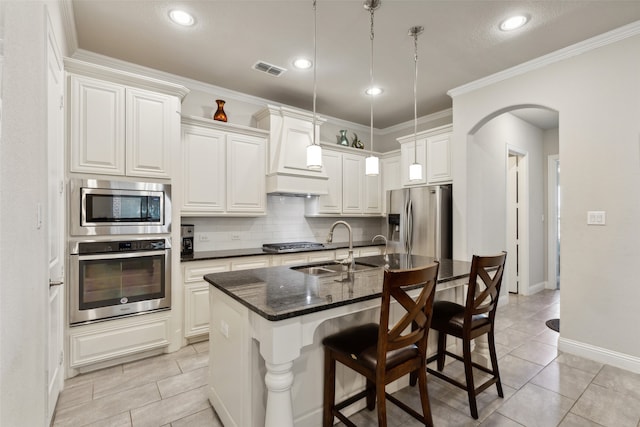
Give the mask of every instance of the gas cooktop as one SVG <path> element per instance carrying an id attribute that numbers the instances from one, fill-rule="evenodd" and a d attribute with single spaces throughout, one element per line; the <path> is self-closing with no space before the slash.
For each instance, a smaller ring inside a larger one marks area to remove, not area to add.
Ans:
<path id="1" fill-rule="evenodd" d="M 262 249 L 267 252 L 279 253 L 288 252 L 293 252 L 302 250 L 321 249 L 325 248 L 324 244 L 315 242 L 286 242 L 284 243 L 273 243 L 263 244 Z"/>

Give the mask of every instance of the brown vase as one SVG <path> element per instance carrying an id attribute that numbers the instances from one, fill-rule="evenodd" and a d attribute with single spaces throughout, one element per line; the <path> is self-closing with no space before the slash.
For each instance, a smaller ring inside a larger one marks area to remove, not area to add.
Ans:
<path id="1" fill-rule="evenodd" d="M 216 100 L 217 105 L 217 109 L 213 116 L 213 119 L 219 121 L 227 122 L 227 116 L 224 110 L 224 106 L 225 102 L 224 100 Z"/>

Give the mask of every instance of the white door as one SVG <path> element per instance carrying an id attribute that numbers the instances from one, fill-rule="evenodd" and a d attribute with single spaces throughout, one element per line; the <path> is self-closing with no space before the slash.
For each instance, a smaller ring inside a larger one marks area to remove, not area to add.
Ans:
<path id="1" fill-rule="evenodd" d="M 519 244 L 520 232 L 518 195 L 519 197 L 518 174 L 518 156 L 509 153 L 508 160 L 507 183 L 507 250 L 508 254 L 507 261 L 507 280 L 509 292 L 518 294 L 519 290 Z"/>
<path id="2" fill-rule="evenodd" d="M 49 23 L 48 32 L 47 61 L 48 65 L 47 78 L 48 93 L 47 102 L 48 112 L 47 116 L 48 126 L 47 134 L 48 142 L 48 199 L 47 214 L 49 257 L 49 285 L 47 363 L 46 369 L 48 382 L 48 389 L 47 420 L 51 421 L 58 396 L 63 387 L 64 375 L 63 363 L 64 293 L 63 279 L 64 275 L 64 194 L 63 167 L 64 129 L 63 97 L 64 91 L 62 60 Z"/>

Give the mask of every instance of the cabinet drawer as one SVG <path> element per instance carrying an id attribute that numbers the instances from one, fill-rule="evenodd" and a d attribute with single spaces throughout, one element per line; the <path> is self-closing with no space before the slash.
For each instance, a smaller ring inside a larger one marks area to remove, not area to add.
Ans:
<path id="1" fill-rule="evenodd" d="M 231 271 L 231 263 L 227 260 L 221 260 L 219 261 L 200 261 L 187 263 L 184 267 L 184 275 L 183 279 L 185 283 L 190 283 L 203 281 L 203 276 L 207 274 Z"/>

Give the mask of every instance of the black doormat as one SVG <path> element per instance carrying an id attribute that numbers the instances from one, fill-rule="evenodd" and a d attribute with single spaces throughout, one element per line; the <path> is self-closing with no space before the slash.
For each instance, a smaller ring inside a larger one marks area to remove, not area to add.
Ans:
<path id="1" fill-rule="evenodd" d="M 551 319 L 546 321 L 546 325 L 551 329 L 557 332 L 559 332 L 560 323 L 560 319 Z"/>

